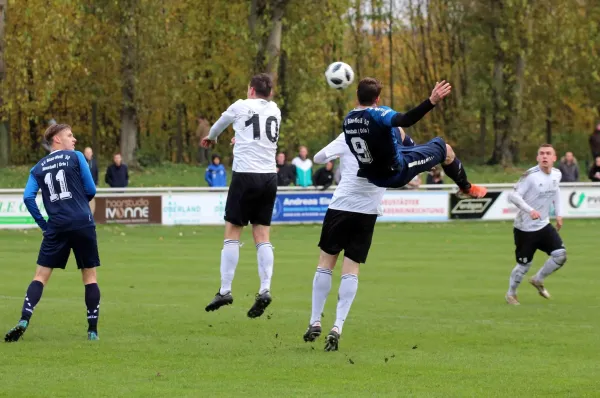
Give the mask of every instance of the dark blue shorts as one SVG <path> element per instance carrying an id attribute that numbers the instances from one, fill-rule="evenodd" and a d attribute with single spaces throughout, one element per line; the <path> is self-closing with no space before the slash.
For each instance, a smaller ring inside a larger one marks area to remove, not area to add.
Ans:
<path id="1" fill-rule="evenodd" d="M 392 188 L 401 188 L 408 184 L 416 175 L 430 170 L 434 167 L 444 162 L 446 158 L 446 143 L 442 138 L 437 137 L 425 144 L 410 146 L 399 145 L 397 149 L 400 159 L 400 168 L 397 173 L 392 176 L 383 179 L 369 178 L 370 182 L 379 187 Z"/>
<path id="2" fill-rule="evenodd" d="M 44 267 L 65 269 L 72 249 L 76 259 L 78 269 L 88 268 L 92 268 L 100 266 L 95 226 L 70 231 L 58 232 L 45 232 L 43 240 L 39 252 L 37 264 Z"/>

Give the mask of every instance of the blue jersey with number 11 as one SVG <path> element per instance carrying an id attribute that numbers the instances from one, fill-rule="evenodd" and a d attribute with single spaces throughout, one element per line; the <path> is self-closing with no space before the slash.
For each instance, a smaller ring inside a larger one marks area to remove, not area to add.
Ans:
<path id="1" fill-rule="evenodd" d="M 33 217 L 42 230 L 54 231 L 58 232 L 75 230 L 95 225 L 90 208 L 89 201 L 95 196 L 96 190 L 89 167 L 83 154 L 78 151 L 61 150 L 52 152 L 37 163 L 31 170 L 24 194 L 24 202 Z M 43 218 L 35 201 L 37 193 L 40 188 L 45 209 L 49 217 L 47 221 Z"/>
<path id="2" fill-rule="evenodd" d="M 398 113 L 389 107 L 381 106 L 373 108 L 358 108 L 351 111 L 344 120 L 343 129 L 347 145 L 358 161 L 359 167 L 358 176 L 369 178 L 382 178 L 396 173 L 399 168 L 400 160 L 400 155 L 397 149 L 401 144 L 401 137 L 397 128 L 392 127 L 392 119 Z"/>

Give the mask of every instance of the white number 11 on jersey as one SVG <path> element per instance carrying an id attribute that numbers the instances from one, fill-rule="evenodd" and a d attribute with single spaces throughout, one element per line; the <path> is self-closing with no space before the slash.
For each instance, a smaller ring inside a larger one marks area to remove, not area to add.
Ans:
<path id="1" fill-rule="evenodd" d="M 61 192 L 57 195 L 55 190 L 51 171 L 45 175 L 44 182 L 48 187 L 50 194 L 49 198 L 52 203 L 58 200 L 63 200 L 72 198 L 71 192 L 69 192 L 65 174 L 64 170 L 60 169 L 56 175 L 56 179 L 59 183 Z"/>

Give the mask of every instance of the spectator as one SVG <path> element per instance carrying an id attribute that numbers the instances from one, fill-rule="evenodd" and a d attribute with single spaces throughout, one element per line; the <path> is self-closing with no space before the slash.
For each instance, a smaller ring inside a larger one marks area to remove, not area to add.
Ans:
<path id="1" fill-rule="evenodd" d="M 205 179 L 209 187 L 225 187 L 227 184 L 226 170 L 223 164 L 221 164 L 221 159 L 219 155 L 213 153 L 211 163 L 208 167 L 205 174 Z"/>
<path id="2" fill-rule="evenodd" d="M 200 113 L 197 118 L 198 125 L 195 134 L 197 141 L 197 145 L 198 149 L 196 155 L 196 161 L 200 164 L 204 164 L 208 160 L 209 154 L 209 149 L 202 148 L 200 144 L 202 139 L 207 136 L 210 130 L 210 124 L 205 117 Z"/>
<path id="3" fill-rule="evenodd" d="M 561 182 L 575 182 L 579 181 L 579 169 L 577 161 L 572 152 L 566 152 L 565 156 L 561 158 L 560 163 L 558 168 L 562 174 Z"/>
<path id="4" fill-rule="evenodd" d="M 107 169 L 105 177 L 105 181 L 110 187 L 115 188 L 127 187 L 129 178 L 128 173 L 128 169 L 127 165 L 122 163 L 122 159 L 121 154 L 118 153 L 113 156 L 113 163 Z"/>
<path id="5" fill-rule="evenodd" d="M 98 168 L 96 160 L 93 157 L 93 151 L 91 147 L 86 147 L 84 150 L 84 155 L 86 159 L 92 175 L 93 180 L 96 186 L 98 186 Z"/>
<path id="6" fill-rule="evenodd" d="M 412 190 L 413 189 L 417 189 L 420 187 L 422 180 L 419 173 L 403 188 Z"/>
<path id="7" fill-rule="evenodd" d="M 299 147 L 299 156 L 293 159 L 292 163 L 296 168 L 296 185 L 298 186 L 307 187 L 312 185 L 312 167 L 313 163 L 308 157 L 308 149 L 304 146 Z"/>
<path id="8" fill-rule="evenodd" d="M 277 154 L 276 160 L 277 170 L 277 174 L 278 186 L 288 186 L 296 183 L 296 167 L 290 164 L 286 164 L 286 157 L 285 153 L 281 153 Z"/>
<path id="9" fill-rule="evenodd" d="M 321 168 L 316 171 L 313 177 L 314 185 L 317 186 L 322 186 L 324 190 L 331 186 L 334 180 L 334 176 L 333 167 L 334 165 L 332 161 L 329 161 L 325 166 Z"/>
<path id="10" fill-rule="evenodd" d="M 443 173 L 441 168 L 439 167 L 435 167 L 431 169 L 431 170 L 427 175 L 426 180 L 426 184 L 429 185 L 443 184 Z"/>
<path id="11" fill-rule="evenodd" d="M 595 157 L 595 163 L 590 169 L 589 173 L 589 177 L 592 182 L 600 182 L 600 156 Z"/>
<path id="12" fill-rule="evenodd" d="M 596 127 L 595 131 L 590 135 L 589 140 L 590 149 L 592 154 L 592 159 L 595 159 L 600 156 L 600 122 Z"/>

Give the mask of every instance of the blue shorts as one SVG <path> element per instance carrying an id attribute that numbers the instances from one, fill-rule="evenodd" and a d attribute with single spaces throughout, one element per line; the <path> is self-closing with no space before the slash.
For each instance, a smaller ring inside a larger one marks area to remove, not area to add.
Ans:
<path id="1" fill-rule="evenodd" d="M 401 188 L 408 184 L 416 175 L 430 170 L 434 167 L 444 162 L 446 158 L 446 143 L 442 138 L 437 137 L 425 144 L 410 146 L 398 145 L 397 150 L 399 157 L 400 168 L 394 175 L 382 179 L 374 178 L 369 178 L 370 182 L 379 187 L 392 188 Z"/>
<path id="2" fill-rule="evenodd" d="M 37 264 L 49 268 L 56 268 L 65 269 L 67 263 L 72 249 L 75 256 L 78 269 L 88 268 L 92 268 L 100 266 L 95 226 L 75 230 L 62 232 L 50 231 L 44 232 L 44 237 L 39 252 Z"/>

